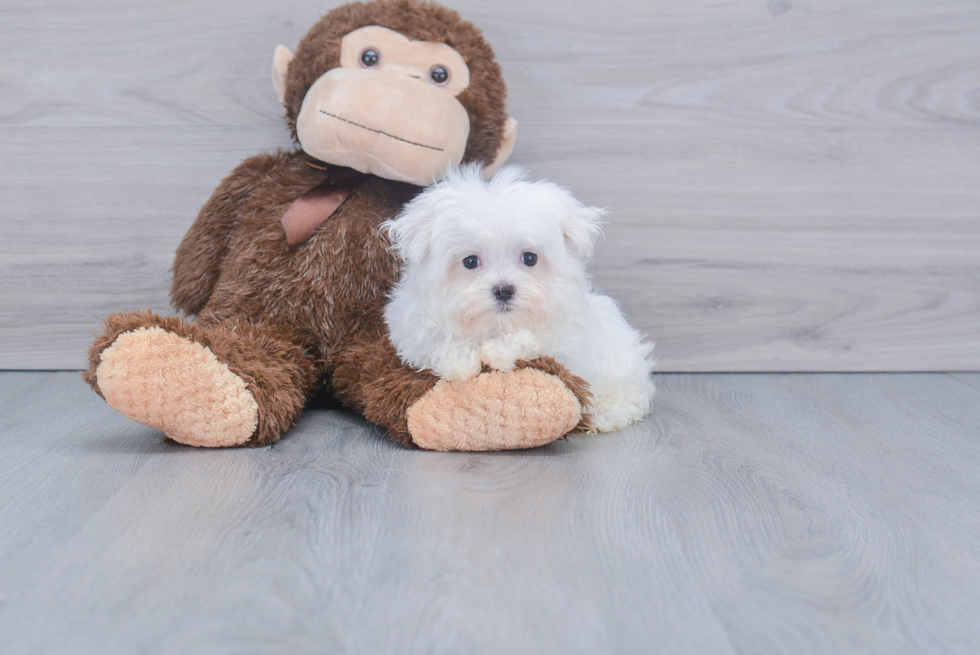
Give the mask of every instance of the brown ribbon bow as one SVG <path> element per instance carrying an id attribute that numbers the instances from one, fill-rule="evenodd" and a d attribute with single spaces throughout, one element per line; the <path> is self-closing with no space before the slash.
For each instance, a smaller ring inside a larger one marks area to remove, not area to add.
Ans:
<path id="1" fill-rule="evenodd" d="M 292 203 L 281 219 L 290 249 L 294 250 L 307 241 L 319 226 L 334 214 L 364 180 L 367 176 L 351 169 L 339 168 L 333 170 L 323 183 L 305 193 Z"/>

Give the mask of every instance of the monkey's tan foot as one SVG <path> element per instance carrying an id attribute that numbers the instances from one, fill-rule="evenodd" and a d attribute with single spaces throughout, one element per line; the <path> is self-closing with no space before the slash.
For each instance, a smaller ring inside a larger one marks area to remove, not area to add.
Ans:
<path id="1" fill-rule="evenodd" d="M 544 445 L 558 439 L 575 428 L 582 417 L 582 408 L 576 396 L 558 377 L 533 368 L 523 368 L 513 371 L 494 371 L 482 374 L 470 380 L 449 382 L 442 380 L 408 409 L 408 430 L 415 444 L 425 449 L 438 450 L 483 451 L 530 448 Z"/>
<path id="2" fill-rule="evenodd" d="M 257 429 L 258 405 L 242 379 L 216 358 L 210 349 L 158 327 L 144 327 L 119 335 L 111 345 L 101 353 L 101 360 L 96 371 L 98 387 L 109 405 L 129 418 L 159 430 L 175 441 L 191 446 L 206 447 L 236 446 L 245 443 Z"/>

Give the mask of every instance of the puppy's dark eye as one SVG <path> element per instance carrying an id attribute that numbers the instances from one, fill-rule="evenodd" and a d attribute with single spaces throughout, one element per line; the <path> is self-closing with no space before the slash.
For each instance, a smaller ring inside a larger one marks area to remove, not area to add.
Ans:
<path id="1" fill-rule="evenodd" d="M 522 261 L 525 265 L 530 267 L 534 266 L 537 262 L 537 255 L 532 252 L 525 252 L 522 256 Z"/>
<path id="2" fill-rule="evenodd" d="M 474 269 L 478 266 L 480 262 L 479 257 L 474 255 L 470 255 L 462 260 L 464 267 L 468 269 Z"/>
<path id="3" fill-rule="evenodd" d="M 438 65 L 431 67 L 429 75 L 432 82 L 438 85 L 443 85 L 447 83 L 449 79 L 449 72 L 445 67 Z"/>
<path id="4" fill-rule="evenodd" d="M 363 51 L 360 57 L 360 61 L 363 66 L 368 68 L 376 66 L 380 60 L 380 55 L 374 48 L 370 48 Z"/>

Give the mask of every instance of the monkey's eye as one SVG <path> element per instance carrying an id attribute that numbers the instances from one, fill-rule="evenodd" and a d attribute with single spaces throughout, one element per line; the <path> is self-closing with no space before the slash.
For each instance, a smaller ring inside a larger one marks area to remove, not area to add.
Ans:
<path id="1" fill-rule="evenodd" d="M 429 72 L 429 76 L 432 82 L 438 85 L 443 85 L 448 82 L 450 75 L 448 70 L 444 67 L 440 65 L 436 65 L 431 68 Z"/>
<path id="2" fill-rule="evenodd" d="M 470 269 L 475 269 L 479 265 L 480 261 L 479 256 L 471 255 L 464 258 L 462 262 L 465 268 Z"/>
<path id="3" fill-rule="evenodd" d="M 361 53 L 360 60 L 362 66 L 370 68 L 376 66 L 380 60 L 380 55 L 373 47 L 365 50 Z"/>
<path id="4" fill-rule="evenodd" d="M 532 267 L 536 264 L 538 259 L 536 254 L 532 252 L 525 252 L 522 256 L 522 262 L 527 266 Z"/>

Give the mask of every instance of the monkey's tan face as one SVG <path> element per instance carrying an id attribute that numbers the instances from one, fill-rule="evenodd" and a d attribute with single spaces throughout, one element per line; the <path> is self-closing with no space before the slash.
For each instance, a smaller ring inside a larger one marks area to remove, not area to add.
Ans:
<path id="1" fill-rule="evenodd" d="M 398 32 L 379 26 L 368 26 L 349 33 L 342 39 L 340 65 L 321 76 L 307 92 L 297 119 L 297 135 L 303 150 L 321 160 L 390 179 L 425 185 L 441 178 L 447 167 L 461 163 L 470 128 L 468 113 L 456 96 L 469 86 L 470 72 L 463 59 L 453 48 L 441 43 L 412 41 Z"/>

